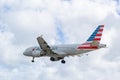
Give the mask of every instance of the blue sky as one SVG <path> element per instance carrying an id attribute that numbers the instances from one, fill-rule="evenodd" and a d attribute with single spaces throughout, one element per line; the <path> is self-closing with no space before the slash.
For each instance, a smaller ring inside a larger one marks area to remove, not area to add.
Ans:
<path id="1" fill-rule="evenodd" d="M 65 38 L 64 33 L 62 29 L 62 27 L 63 27 L 61 22 L 59 21 L 61 20 L 56 19 L 55 25 L 56 23 L 56 28 L 58 39 L 58 41 L 62 44 L 66 43 L 65 42 Z"/>
<path id="2" fill-rule="evenodd" d="M 114 80 L 112 79 L 119 80 L 120 78 L 120 53 L 119 55 L 120 50 L 119 49 L 120 45 L 118 44 L 120 39 L 119 40 L 120 24 L 120 4 L 119 0 L 56 0 L 52 1 L 48 0 L 0 0 L 0 56 L 0 80 L 16 80 L 14 79 L 21 80 L 67 80 L 67 79 L 71 80 L 75 79 L 76 80 Z M 94 52 L 90 52 L 88 57 L 84 55 L 81 57 L 76 57 L 78 56 L 66 58 L 65 59 L 67 63 L 64 65 L 59 62 L 53 62 L 49 61 L 49 58 L 37 58 L 35 59 L 35 63 L 31 63 L 31 58 L 26 57 L 22 54 L 24 50 L 28 47 L 38 45 L 36 38 L 42 34 L 45 39 L 49 44 L 49 45 L 60 44 L 81 43 L 85 41 L 91 34 L 93 31 L 99 24 L 104 24 L 105 26 L 104 34 L 103 34 L 101 43 L 106 43 L 108 46 L 108 48 L 99 50 Z"/>

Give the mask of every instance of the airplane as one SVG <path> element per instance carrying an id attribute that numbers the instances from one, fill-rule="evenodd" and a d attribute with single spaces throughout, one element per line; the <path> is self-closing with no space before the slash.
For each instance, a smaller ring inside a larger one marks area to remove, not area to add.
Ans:
<path id="1" fill-rule="evenodd" d="M 100 41 L 102 36 L 103 28 L 104 30 L 104 25 L 99 25 L 92 34 L 84 43 L 80 44 L 65 44 L 57 45 L 49 46 L 47 42 L 46 42 L 42 36 L 37 37 L 37 39 L 39 46 L 31 47 L 27 48 L 23 53 L 23 55 L 27 56 L 32 57 L 32 62 L 34 62 L 34 59 L 38 57 L 50 57 L 50 61 L 60 61 L 61 59 L 61 63 L 65 64 L 67 62 L 63 59 L 66 57 L 78 55 L 77 56 L 83 55 L 81 54 L 96 50 L 103 48 L 106 48 L 106 44 L 101 44 Z"/>

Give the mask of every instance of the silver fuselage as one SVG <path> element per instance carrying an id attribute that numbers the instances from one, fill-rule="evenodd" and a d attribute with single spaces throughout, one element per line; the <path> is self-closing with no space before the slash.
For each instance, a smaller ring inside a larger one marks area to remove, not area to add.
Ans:
<path id="1" fill-rule="evenodd" d="M 72 56 L 81 54 L 96 50 L 100 49 L 100 48 L 104 48 L 107 46 L 104 44 L 99 44 L 99 48 L 98 49 L 78 49 L 78 46 L 82 45 L 80 44 L 68 44 L 64 45 L 59 45 L 51 46 L 51 49 L 58 55 L 52 55 L 54 54 L 47 55 L 49 54 L 41 56 L 41 54 L 45 54 L 43 53 L 41 48 L 36 46 L 34 47 L 30 47 L 25 50 L 23 54 L 26 56 L 35 57 L 41 57 L 45 56 L 52 57 L 59 57 Z"/>

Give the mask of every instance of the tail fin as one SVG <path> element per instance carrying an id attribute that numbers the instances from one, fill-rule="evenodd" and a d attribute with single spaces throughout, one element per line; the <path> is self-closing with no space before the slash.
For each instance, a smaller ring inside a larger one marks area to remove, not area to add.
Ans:
<path id="1" fill-rule="evenodd" d="M 97 49 L 100 42 L 103 30 L 104 26 L 105 25 L 99 25 L 92 34 L 87 40 L 87 41 L 77 48 L 80 49 Z"/>
<path id="2" fill-rule="evenodd" d="M 101 38 L 104 26 L 105 25 L 99 25 L 96 29 L 88 39 L 87 42 L 89 42 L 96 41 L 100 43 Z"/>

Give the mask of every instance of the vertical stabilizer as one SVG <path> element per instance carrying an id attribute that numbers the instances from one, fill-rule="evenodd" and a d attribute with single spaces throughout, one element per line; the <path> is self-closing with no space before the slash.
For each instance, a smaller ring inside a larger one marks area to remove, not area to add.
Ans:
<path id="1" fill-rule="evenodd" d="M 97 49 L 101 39 L 103 30 L 104 29 L 104 25 L 99 25 L 92 34 L 87 40 L 85 43 L 84 43 L 79 47 L 77 48 L 82 49 Z"/>

